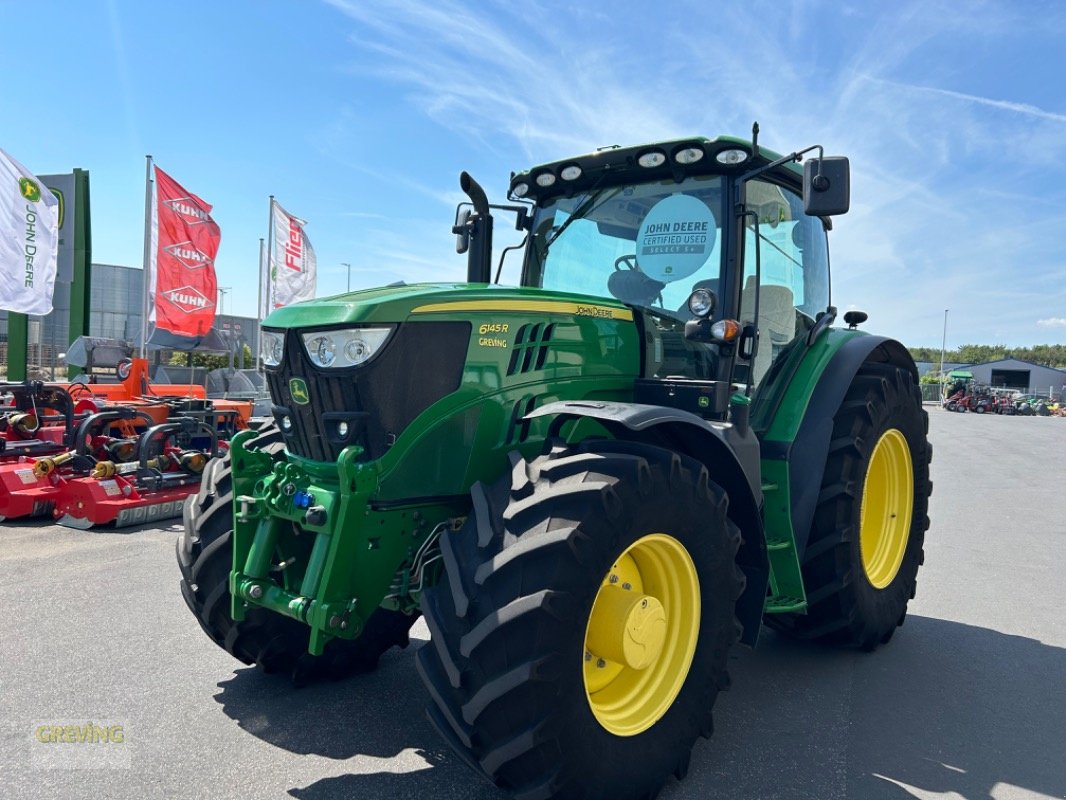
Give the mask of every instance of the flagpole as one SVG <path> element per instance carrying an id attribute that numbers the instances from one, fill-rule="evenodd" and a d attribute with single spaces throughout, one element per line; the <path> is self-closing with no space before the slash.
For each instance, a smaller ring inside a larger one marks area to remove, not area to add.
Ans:
<path id="1" fill-rule="evenodd" d="M 269 205 L 270 211 L 268 225 L 267 254 L 266 272 L 267 276 L 266 282 L 265 305 L 263 312 L 263 317 L 270 313 L 272 301 L 271 294 L 271 267 L 274 262 L 275 255 L 274 250 L 275 239 L 274 222 L 274 210 L 275 200 L 274 195 L 269 195 Z"/>
<path id="2" fill-rule="evenodd" d="M 263 315 L 263 308 L 264 272 L 266 268 L 265 257 L 265 248 L 264 239 L 260 236 L 259 243 L 259 285 L 257 297 L 257 322 L 256 353 L 255 368 L 257 372 L 261 370 L 261 326 Z"/>
<path id="3" fill-rule="evenodd" d="M 149 153 L 146 157 L 145 223 L 143 262 L 143 286 L 141 340 L 140 357 L 145 359 L 148 327 L 151 256 L 151 233 L 152 187 L 151 175 L 152 165 L 152 157 Z"/>

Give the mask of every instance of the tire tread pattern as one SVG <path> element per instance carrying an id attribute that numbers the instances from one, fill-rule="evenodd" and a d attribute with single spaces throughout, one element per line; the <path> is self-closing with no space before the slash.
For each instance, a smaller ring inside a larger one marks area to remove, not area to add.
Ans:
<path id="1" fill-rule="evenodd" d="M 929 526 L 928 499 L 933 487 L 928 474 L 933 449 L 928 440 L 928 414 L 922 407 L 920 391 L 907 371 L 891 365 L 867 363 L 858 371 L 837 413 L 822 485 L 802 565 L 808 604 L 807 614 L 766 614 L 766 625 L 791 637 L 869 650 L 886 643 L 905 619 L 908 601 L 915 596 L 918 569 L 924 561 L 924 537 Z M 914 475 L 914 500 L 909 538 L 902 565 L 893 581 L 881 591 L 874 588 L 864 574 L 858 542 L 860 509 L 868 460 L 881 434 L 888 428 L 898 428 L 908 441 Z"/>
<path id="2" fill-rule="evenodd" d="M 417 652 L 418 671 L 430 693 L 429 719 L 467 764 L 499 786 L 527 798 L 652 797 L 670 776 L 685 774 L 694 738 L 712 732 L 712 707 L 719 689 L 728 685 L 725 658 L 741 632 L 733 612 L 745 580 L 734 562 L 741 534 L 728 518 L 725 492 L 709 482 L 706 469 L 693 459 L 649 445 L 611 440 L 589 440 L 576 445 L 550 443 L 545 455 L 528 462 L 513 454 L 510 471 L 490 487 L 479 483 L 473 489 L 473 512 L 462 529 L 442 535 L 444 572 L 440 582 L 423 593 L 422 608 L 433 638 Z M 696 653 L 700 663 L 710 665 L 707 679 L 689 680 L 664 719 L 637 737 L 616 737 L 598 727 L 585 700 L 580 667 L 584 620 L 600 579 L 620 550 L 616 540 L 636 505 L 694 508 L 696 518 L 710 520 L 706 530 L 718 529 L 717 547 L 705 544 L 712 581 L 701 574 L 701 587 L 715 599 Z M 589 775 L 590 763 L 577 752 L 573 730 L 589 721 L 591 734 L 609 747 L 648 747 L 637 741 L 653 735 L 652 758 L 601 758 L 617 765 L 609 787 Z"/>

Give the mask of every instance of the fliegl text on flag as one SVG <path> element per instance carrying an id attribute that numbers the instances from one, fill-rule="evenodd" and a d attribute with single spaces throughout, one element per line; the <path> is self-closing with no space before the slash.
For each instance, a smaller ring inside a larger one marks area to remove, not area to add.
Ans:
<path id="1" fill-rule="evenodd" d="M 59 237 L 58 230 L 58 200 L 41 181 L 5 152 L 0 149 L 0 309 L 24 314 L 43 315 L 50 313 L 56 276 Z"/>
<path id="2" fill-rule="evenodd" d="M 273 202 L 274 244 L 270 275 L 270 310 L 301 301 L 313 299 L 315 295 L 317 262 L 314 250 L 305 231 L 306 222 L 288 213 L 279 204 Z"/>
<path id="3" fill-rule="evenodd" d="M 212 206 L 185 189 L 159 168 L 155 167 L 155 202 L 153 206 L 150 289 L 153 305 L 150 318 L 158 328 L 186 336 L 203 336 L 212 328 L 216 313 L 217 283 L 214 264 L 221 236 L 219 227 L 210 216 Z"/>

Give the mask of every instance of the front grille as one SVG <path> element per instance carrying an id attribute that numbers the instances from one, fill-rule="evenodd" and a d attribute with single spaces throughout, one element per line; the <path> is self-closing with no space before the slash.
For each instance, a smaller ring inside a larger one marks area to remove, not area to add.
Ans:
<path id="1" fill-rule="evenodd" d="M 432 403 L 456 390 L 460 384 L 472 327 L 467 322 L 420 322 L 403 324 L 396 329 L 382 351 L 368 363 L 359 367 L 337 370 L 320 369 L 311 364 L 304 349 L 299 330 L 291 330 L 286 333 L 285 356 L 278 369 L 268 371 L 268 385 L 275 406 L 284 408 L 292 420 L 292 429 L 286 436 L 288 448 L 297 455 L 318 461 L 335 461 L 344 447 L 354 444 L 364 447 L 363 460 L 379 459 L 409 424 Z M 290 378 L 302 378 L 307 387 L 309 403 L 295 403 L 290 390 Z M 336 441 L 336 422 L 341 419 L 349 423 L 348 440 Z"/>

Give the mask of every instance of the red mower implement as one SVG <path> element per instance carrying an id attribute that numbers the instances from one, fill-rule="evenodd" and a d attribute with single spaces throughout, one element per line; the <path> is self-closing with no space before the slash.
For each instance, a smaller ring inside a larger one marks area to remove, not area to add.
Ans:
<path id="1" fill-rule="evenodd" d="M 74 446 L 66 450 L 53 450 L 48 455 L 22 456 L 0 464 L 0 520 L 51 515 L 70 480 L 88 475 L 99 461 L 127 461 L 136 458 L 138 435 L 152 427 L 152 418 L 131 409 L 117 408 L 90 415 L 81 421 L 68 439 Z"/>
<path id="2" fill-rule="evenodd" d="M 202 472 L 208 461 L 219 454 L 219 440 L 214 426 L 197 419 L 182 417 L 149 428 L 135 442 L 136 459 L 125 462 L 99 460 L 88 474 L 65 481 L 55 505 L 55 516 L 61 525 L 84 530 L 99 525 L 129 526 L 180 516 L 186 497 L 198 491 Z"/>
<path id="3" fill-rule="evenodd" d="M 77 414 L 75 403 L 64 386 L 46 384 L 40 381 L 0 384 L 0 462 L 13 461 L 23 457 L 37 457 L 61 452 L 73 446 L 73 433 Z"/>

